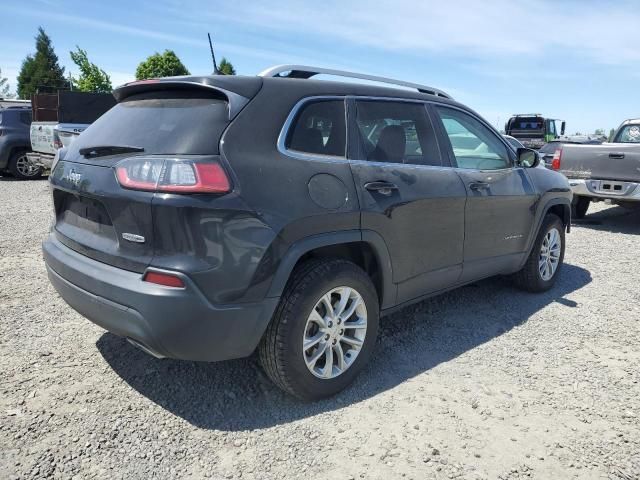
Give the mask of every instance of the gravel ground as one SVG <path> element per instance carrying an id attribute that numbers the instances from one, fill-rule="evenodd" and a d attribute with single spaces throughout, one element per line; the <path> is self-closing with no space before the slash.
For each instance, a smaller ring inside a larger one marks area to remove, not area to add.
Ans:
<path id="1" fill-rule="evenodd" d="M 516 291 L 505 278 L 483 281 L 411 307 L 385 319 L 372 363 L 351 389 L 332 399 L 314 404 L 299 403 L 274 388 L 252 359 L 214 364 L 156 360 L 85 320 L 65 305 L 48 283 L 39 247 L 50 221 L 51 209 L 47 181 L 17 182 L 0 180 L 0 478 L 229 478 L 434 479 L 445 478 L 493 479 L 640 478 L 640 267 L 640 214 L 599 203 L 583 221 L 576 224 L 569 236 L 565 267 L 557 286 L 547 294 L 533 295 Z"/>

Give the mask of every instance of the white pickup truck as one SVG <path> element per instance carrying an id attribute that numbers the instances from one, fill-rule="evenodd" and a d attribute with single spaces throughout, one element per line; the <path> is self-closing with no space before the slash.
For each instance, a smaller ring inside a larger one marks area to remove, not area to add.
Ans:
<path id="1" fill-rule="evenodd" d="M 27 158 L 33 165 L 46 169 L 51 169 L 56 151 L 62 147 L 66 147 L 95 120 L 115 104 L 113 95 L 78 92 L 60 91 L 55 94 L 35 94 L 32 99 L 33 121 L 30 128 L 30 137 L 32 152 L 27 154 Z"/>

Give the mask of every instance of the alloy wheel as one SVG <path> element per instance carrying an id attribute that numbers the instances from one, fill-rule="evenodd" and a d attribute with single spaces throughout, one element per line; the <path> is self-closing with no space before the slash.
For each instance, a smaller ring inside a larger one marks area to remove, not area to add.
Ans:
<path id="1" fill-rule="evenodd" d="M 40 170 L 40 168 L 32 163 L 28 158 L 26 154 L 21 154 L 16 160 L 16 169 L 21 176 L 28 177 L 32 177 L 38 174 Z"/>
<path id="2" fill-rule="evenodd" d="M 543 240 L 539 257 L 539 272 L 542 280 L 547 281 L 551 279 L 557 270 L 560 261 L 561 247 L 561 237 L 560 232 L 555 228 L 553 228 L 548 231 Z"/>
<path id="3" fill-rule="evenodd" d="M 332 289 L 321 297 L 316 303 L 307 320 L 304 332 L 303 345 L 303 354 L 305 363 L 310 372 L 315 376 L 322 379 L 331 379 L 340 375 L 351 366 L 359 354 L 364 344 L 367 328 L 367 309 L 362 295 L 356 290 L 349 287 L 343 286 Z"/>

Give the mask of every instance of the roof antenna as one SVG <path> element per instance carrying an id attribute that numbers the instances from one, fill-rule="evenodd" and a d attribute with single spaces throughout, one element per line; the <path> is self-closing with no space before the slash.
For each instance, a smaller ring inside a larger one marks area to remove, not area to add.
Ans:
<path id="1" fill-rule="evenodd" d="M 223 75 L 223 73 L 218 69 L 215 57 L 214 51 L 210 34 L 208 32 L 208 37 L 210 49 L 211 54 L 213 62 L 214 70 L 213 74 L 216 75 Z"/>

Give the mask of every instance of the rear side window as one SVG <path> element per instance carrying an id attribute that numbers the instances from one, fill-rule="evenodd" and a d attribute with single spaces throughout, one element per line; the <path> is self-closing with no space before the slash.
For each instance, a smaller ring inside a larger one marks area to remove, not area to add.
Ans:
<path id="1" fill-rule="evenodd" d="M 319 100 L 305 103 L 295 117 L 287 134 L 285 148 L 292 151 L 316 155 L 324 155 L 340 157 L 345 157 L 346 137 L 345 109 L 343 100 Z"/>
<path id="2" fill-rule="evenodd" d="M 29 112 L 21 112 L 19 118 L 20 118 L 20 122 L 26 125 L 30 125 L 31 123 L 31 113 Z"/>
<path id="3" fill-rule="evenodd" d="M 219 154 L 219 139 L 229 122 L 228 104 L 226 100 L 201 91 L 166 91 L 164 92 L 150 92 L 132 96 L 119 103 L 103 115 L 82 133 L 70 146 L 70 154 L 78 154 L 78 150 L 85 147 L 106 146 L 128 146 L 143 147 L 146 154 Z"/>
<path id="4" fill-rule="evenodd" d="M 360 141 L 360 146 L 359 158 L 377 162 L 431 165 L 441 165 L 441 159 L 433 129 L 424 105 L 414 103 L 390 101 L 376 101 L 362 100 L 356 102 L 357 111 L 356 120 Z"/>

